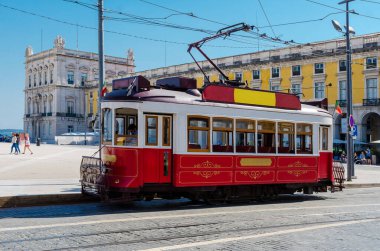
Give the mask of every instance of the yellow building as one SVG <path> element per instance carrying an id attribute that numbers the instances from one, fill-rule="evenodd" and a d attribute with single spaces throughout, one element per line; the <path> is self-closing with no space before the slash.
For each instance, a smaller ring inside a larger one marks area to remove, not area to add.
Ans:
<path id="1" fill-rule="evenodd" d="M 297 94 L 304 101 L 320 100 L 327 98 L 329 112 L 334 113 L 336 101 L 340 104 L 342 111 L 346 112 L 346 52 L 344 39 L 337 39 L 271 50 L 219 58 L 213 60 L 231 80 L 236 80 L 246 83 L 249 87 L 275 91 L 289 92 Z M 380 122 L 379 75 L 379 67 L 378 63 L 380 43 L 380 33 L 376 33 L 351 38 L 352 50 L 352 73 L 354 118 L 358 127 L 358 141 L 368 142 L 380 139 Z M 142 75 L 149 79 L 153 85 L 157 79 L 174 76 L 183 76 L 197 78 L 198 88 L 207 82 L 195 63 L 184 64 L 154 69 L 136 73 L 136 75 Z M 345 140 L 346 125 L 341 115 L 334 114 L 335 123 L 334 138 L 336 142 Z M 219 82 L 220 74 L 206 61 L 201 61 L 200 64 L 211 82 Z M 94 102 L 92 111 L 96 112 L 96 102 Z M 93 91 L 95 101 L 97 94 Z"/>

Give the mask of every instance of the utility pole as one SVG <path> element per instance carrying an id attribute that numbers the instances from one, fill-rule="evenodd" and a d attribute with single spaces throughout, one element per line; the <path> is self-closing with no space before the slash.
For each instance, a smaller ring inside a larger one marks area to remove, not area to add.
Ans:
<path id="1" fill-rule="evenodd" d="M 99 157 L 101 156 L 100 152 L 102 139 L 101 120 L 101 99 L 102 99 L 101 95 L 104 82 L 104 55 L 103 48 L 104 50 L 103 39 L 104 39 L 103 32 L 103 0 L 98 0 L 98 50 L 99 72 L 99 78 L 98 99 L 98 105 L 97 109 L 98 109 L 99 141 Z"/>
<path id="2" fill-rule="evenodd" d="M 354 174 L 354 166 L 353 157 L 354 153 L 353 144 L 353 139 L 351 133 L 350 120 L 350 116 L 353 115 L 352 94 L 352 84 L 351 61 L 351 54 L 350 37 L 349 14 L 349 2 L 353 1 L 355 0 L 345 0 L 338 3 L 346 5 L 346 26 L 345 30 L 346 42 L 346 52 L 347 74 L 347 129 L 346 137 L 347 143 L 347 181 L 351 181 Z"/>

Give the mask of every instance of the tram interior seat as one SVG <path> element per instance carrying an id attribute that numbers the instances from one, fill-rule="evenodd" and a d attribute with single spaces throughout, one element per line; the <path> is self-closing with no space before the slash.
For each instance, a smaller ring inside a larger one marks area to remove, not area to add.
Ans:
<path id="1" fill-rule="evenodd" d="M 288 147 L 278 147 L 278 153 L 290 153 L 291 151 L 292 150 Z"/>
<path id="2" fill-rule="evenodd" d="M 254 153 L 255 151 L 255 147 L 253 146 L 236 146 L 236 152 L 250 152 Z"/>
<path id="3" fill-rule="evenodd" d="M 270 146 L 261 146 L 259 147 L 258 148 L 258 152 L 261 153 L 275 153 L 275 148 Z"/>
<path id="4" fill-rule="evenodd" d="M 188 148 L 191 149 L 201 149 L 201 146 L 198 144 L 188 144 Z"/>
<path id="5" fill-rule="evenodd" d="M 213 145 L 213 152 L 233 152 L 233 147 L 229 145 L 227 146 L 217 145 Z"/>

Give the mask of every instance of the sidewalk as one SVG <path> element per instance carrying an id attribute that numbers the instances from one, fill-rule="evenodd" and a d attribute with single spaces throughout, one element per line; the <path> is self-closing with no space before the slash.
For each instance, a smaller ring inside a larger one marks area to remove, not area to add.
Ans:
<path id="1" fill-rule="evenodd" d="M 17 197 L 25 199 L 27 197 L 40 196 L 60 198 L 67 197 L 75 195 L 78 201 L 81 192 L 79 180 L 80 178 L 80 165 L 82 156 L 90 156 L 97 151 L 97 146 L 82 146 L 42 145 L 37 147 L 34 143 L 31 148 L 34 153 L 32 156 L 30 153 L 16 155 L 10 154 L 10 143 L 0 143 L 0 207 L 4 205 L 4 200 Z M 380 166 L 360 165 L 355 165 L 355 175 L 357 178 L 345 183 L 346 188 L 365 187 L 376 186 L 380 187 Z"/>
<path id="2" fill-rule="evenodd" d="M 79 184 L 80 174 L 79 169 L 82 156 L 90 156 L 97 150 L 97 146 L 73 146 L 51 145 L 43 144 L 39 146 L 32 144 L 31 147 L 33 154 L 28 153 L 19 155 L 9 154 L 10 150 L 10 143 L 0 143 L 0 197 L 54 194 L 65 194 L 80 193 L 80 182 Z"/>

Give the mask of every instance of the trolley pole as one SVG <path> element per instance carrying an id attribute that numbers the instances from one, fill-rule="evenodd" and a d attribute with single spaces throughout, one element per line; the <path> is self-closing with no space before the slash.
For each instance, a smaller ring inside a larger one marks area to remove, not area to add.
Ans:
<path id="1" fill-rule="evenodd" d="M 354 174 L 354 166 L 353 157 L 354 153 L 353 144 L 353 139 L 351 133 L 350 121 L 350 117 L 353 113 L 352 96 L 352 84 L 351 61 L 351 48 L 350 44 L 349 13 L 349 2 L 353 1 L 355 0 L 345 0 L 338 3 L 346 5 L 346 26 L 345 30 L 346 42 L 346 51 L 347 73 L 347 129 L 346 137 L 347 141 L 347 181 L 351 181 Z"/>
<path id="2" fill-rule="evenodd" d="M 103 85 L 104 83 L 104 48 L 103 41 L 104 37 L 103 32 L 103 0 L 98 0 L 98 51 L 99 73 L 99 77 L 98 98 L 98 105 L 97 110 L 98 108 L 99 136 L 99 157 L 101 156 L 100 152 L 101 146 L 102 137 L 101 122 L 101 101 L 102 97 L 101 97 Z"/>

